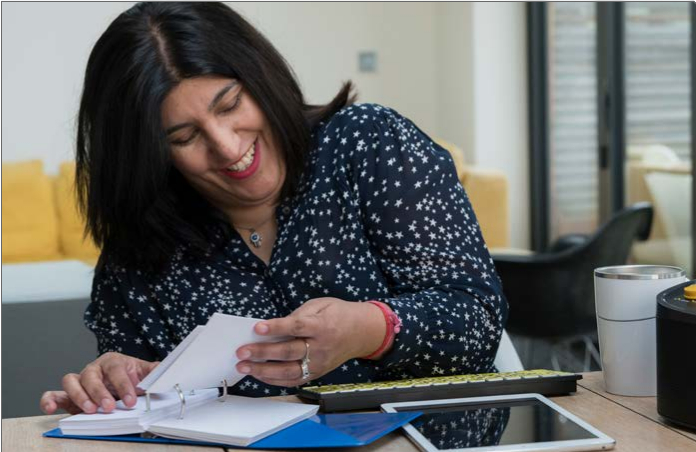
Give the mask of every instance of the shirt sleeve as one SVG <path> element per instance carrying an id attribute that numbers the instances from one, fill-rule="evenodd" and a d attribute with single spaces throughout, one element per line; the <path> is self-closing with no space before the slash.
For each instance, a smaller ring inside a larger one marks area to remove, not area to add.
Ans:
<path id="1" fill-rule="evenodd" d="M 363 225 L 375 257 L 389 285 L 391 296 L 380 300 L 388 304 L 404 323 L 391 349 L 379 362 L 388 369 L 406 366 L 412 375 L 429 375 L 486 372 L 492 369 L 507 311 L 507 305 L 502 288 L 470 203 L 457 177 L 453 162 L 448 152 L 437 145 L 410 121 L 390 109 L 371 105 L 366 112 L 356 105 L 349 115 L 355 124 L 346 126 L 355 142 L 349 178 L 361 212 Z"/>
<path id="2" fill-rule="evenodd" d="M 116 352 L 150 361 L 161 359 L 148 341 L 141 335 L 140 330 L 144 327 L 138 325 L 135 319 L 137 314 L 133 312 L 133 306 L 128 302 L 129 298 L 144 304 L 147 295 L 138 292 L 137 288 L 130 284 L 127 271 L 120 267 L 108 264 L 103 266 L 98 266 L 93 282 L 91 301 L 85 312 L 84 319 L 85 325 L 95 334 L 98 344 L 99 355 L 109 352 Z"/>

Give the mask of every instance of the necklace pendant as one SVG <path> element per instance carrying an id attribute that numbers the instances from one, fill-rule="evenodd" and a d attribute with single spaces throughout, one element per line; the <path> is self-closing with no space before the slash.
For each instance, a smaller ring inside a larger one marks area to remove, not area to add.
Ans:
<path id="1" fill-rule="evenodd" d="M 262 238 L 260 234 L 256 231 L 252 230 L 249 238 L 251 243 L 254 247 L 259 248 L 261 247 Z"/>

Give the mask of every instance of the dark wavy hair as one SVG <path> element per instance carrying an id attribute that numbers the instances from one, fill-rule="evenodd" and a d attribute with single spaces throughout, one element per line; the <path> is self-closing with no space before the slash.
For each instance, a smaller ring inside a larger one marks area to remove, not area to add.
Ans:
<path id="1" fill-rule="evenodd" d="M 117 17 L 97 41 L 88 60 L 77 125 L 76 186 L 79 207 L 86 220 L 85 230 L 102 250 L 101 265 L 105 260 L 150 271 L 160 269 L 183 244 L 191 256 L 202 256 L 213 245 L 229 238 L 230 228 L 210 228 L 225 217 L 190 186 L 172 164 L 169 145 L 161 122 L 161 105 L 170 91 L 184 79 L 207 75 L 224 76 L 238 80 L 264 113 L 276 139 L 286 168 L 286 179 L 280 193 L 280 200 L 293 195 L 297 188 L 310 142 L 311 131 L 317 124 L 354 100 L 351 82 L 346 82 L 332 101 L 324 106 L 307 105 L 290 66 L 266 38 L 238 14 L 222 3 L 184 3 L 146 2 L 137 4 Z"/>

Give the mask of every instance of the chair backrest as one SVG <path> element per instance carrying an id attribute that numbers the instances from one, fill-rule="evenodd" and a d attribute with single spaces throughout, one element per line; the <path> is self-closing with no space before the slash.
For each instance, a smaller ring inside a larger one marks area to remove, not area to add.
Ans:
<path id="1" fill-rule="evenodd" d="M 594 269 L 600 267 L 626 264 L 634 240 L 646 240 L 650 234 L 653 214 L 653 207 L 648 203 L 639 203 L 628 207 L 616 214 L 591 237 L 587 243 L 575 249 L 568 250 L 568 256 L 558 256 L 565 258 L 565 264 L 561 266 L 572 279 L 566 279 L 556 290 L 566 292 L 570 317 L 576 319 L 580 332 L 596 329 L 596 314 L 594 302 Z"/>
<path id="2" fill-rule="evenodd" d="M 649 236 L 653 210 L 649 203 L 637 203 L 616 214 L 583 244 L 560 252 L 534 256 L 526 261 L 522 258 L 514 260 L 496 259 L 496 266 L 502 279 L 506 295 L 510 303 L 510 316 L 507 327 L 510 332 L 538 336 L 565 336 L 590 332 L 596 329 L 594 298 L 594 269 L 598 267 L 625 264 L 634 239 L 644 240 Z"/>
<path id="3" fill-rule="evenodd" d="M 494 364 L 499 372 L 511 372 L 525 370 L 519 356 L 509 336 L 505 330 L 503 330 L 499 346 L 495 357 Z"/>

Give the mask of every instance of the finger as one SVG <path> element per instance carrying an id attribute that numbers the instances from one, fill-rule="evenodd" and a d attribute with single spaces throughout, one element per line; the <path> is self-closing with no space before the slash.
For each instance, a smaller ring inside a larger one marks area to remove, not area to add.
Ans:
<path id="1" fill-rule="evenodd" d="M 269 363 L 262 363 L 247 361 L 243 361 L 237 364 L 237 368 L 238 372 L 252 376 L 258 379 L 285 380 L 297 380 L 301 378 L 302 374 L 300 363 L 297 361 Z"/>
<path id="2" fill-rule="evenodd" d="M 39 405 L 42 411 L 46 414 L 53 414 L 56 410 L 58 408 L 56 400 L 56 396 L 54 395 L 54 391 L 47 391 L 42 394 L 40 400 Z"/>
<path id="3" fill-rule="evenodd" d="M 97 411 L 98 406 L 85 390 L 82 385 L 80 375 L 74 374 L 68 374 L 63 377 L 62 384 L 63 388 L 73 403 L 82 409 L 86 413 L 91 414 Z"/>
<path id="4" fill-rule="evenodd" d="M 137 375 L 133 376 L 131 375 L 135 369 L 128 371 L 121 360 L 117 360 L 104 364 L 104 372 L 108 381 L 115 390 L 119 397 L 127 407 L 131 408 L 137 403 L 135 387 L 137 383 L 133 383 L 134 377 L 137 381 Z"/>
<path id="5" fill-rule="evenodd" d="M 279 380 L 255 377 L 255 379 L 262 382 L 272 386 L 285 387 L 295 387 L 300 386 L 309 382 L 310 380 L 297 379 L 291 380 Z"/>
<path id="6" fill-rule="evenodd" d="M 320 329 L 321 324 L 318 318 L 306 315 L 291 315 L 286 317 L 267 320 L 260 322 L 255 325 L 255 332 L 260 335 L 277 336 L 313 337 Z"/>
<path id="7" fill-rule="evenodd" d="M 54 414 L 58 409 L 62 409 L 71 414 L 81 413 L 82 409 L 74 404 L 65 391 L 47 391 L 42 396 L 40 402 L 40 406 L 43 412 L 47 414 Z"/>
<path id="8" fill-rule="evenodd" d="M 81 382 L 82 386 L 93 402 L 102 407 L 105 413 L 111 412 L 115 407 L 115 400 L 111 392 L 106 385 L 109 383 L 100 364 L 94 363 L 85 367 L 81 374 Z"/>
<path id="9" fill-rule="evenodd" d="M 271 343 L 257 343 L 244 345 L 237 350 L 237 357 L 242 360 L 264 360 L 287 361 L 294 361 L 303 359 L 307 352 L 307 347 L 304 339 L 298 339 L 294 340 Z"/>
<path id="10" fill-rule="evenodd" d="M 309 378 L 305 379 L 301 377 L 299 378 L 287 380 L 283 379 L 278 379 L 255 377 L 254 378 L 258 380 L 273 386 L 294 387 L 304 385 L 308 383 L 312 380 L 320 377 L 324 374 L 311 372 Z"/>
<path id="11" fill-rule="evenodd" d="M 142 360 L 138 360 L 138 365 L 128 369 L 128 374 L 135 389 L 136 396 L 143 395 L 145 394 L 145 391 L 137 387 L 140 382 L 160 364 L 160 361 L 156 361 L 152 362 Z"/>

